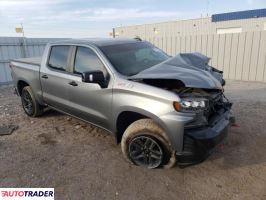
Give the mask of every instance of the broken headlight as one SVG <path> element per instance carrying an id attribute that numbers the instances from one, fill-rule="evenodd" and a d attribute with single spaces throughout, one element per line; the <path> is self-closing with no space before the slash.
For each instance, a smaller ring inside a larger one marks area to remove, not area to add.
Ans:
<path id="1" fill-rule="evenodd" d="M 206 110 L 206 109 L 208 106 L 208 100 L 203 98 L 197 98 L 189 99 L 185 98 L 187 99 L 182 99 L 181 102 L 174 102 L 174 106 L 175 110 L 180 111 L 198 111 Z"/>

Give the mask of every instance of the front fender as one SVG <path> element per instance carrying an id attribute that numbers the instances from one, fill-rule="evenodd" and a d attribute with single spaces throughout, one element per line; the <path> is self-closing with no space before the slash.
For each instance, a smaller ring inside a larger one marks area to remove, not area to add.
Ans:
<path id="1" fill-rule="evenodd" d="M 155 121 L 165 132 L 173 149 L 177 152 L 181 152 L 183 148 L 183 146 L 184 124 L 188 122 L 189 121 L 193 120 L 193 116 L 185 115 L 180 115 L 175 111 L 164 114 L 159 116 L 155 114 L 144 109 L 139 109 L 141 108 L 130 106 L 124 106 L 120 108 L 119 107 L 118 112 L 116 112 L 113 118 L 113 120 L 114 120 L 112 124 L 114 125 L 113 130 L 115 133 L 117 129 L 116 124 L 119 114 L 125 111 L 129 111 L 137 113 L 147 117 Z"/>

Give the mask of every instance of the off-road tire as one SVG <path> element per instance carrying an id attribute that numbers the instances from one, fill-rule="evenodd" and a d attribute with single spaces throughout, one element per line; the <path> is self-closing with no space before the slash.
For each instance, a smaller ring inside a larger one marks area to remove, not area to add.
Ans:
<path id="1" fill-rule="evenodd" d="M 37 117 L 41 115 L 42 115 L 43 111 L 43 110 L 42 106 L 38 103 L 33 93 L 31 88 L 29 87 L 31 86 L 27 86 L 23 88 L 21 94 L 21 100 L 23 109 L 28 116 L 33 117 Z M 23 101 L 24 95 L 28 95 L 27 94 L 29 95 L 32 105 L 32 110 L 30 113 L 25 107 L 25 103 Z"/>
<path id="2" fill-rule="evenodd" d="M 130 157 L 129 152 L 129 145 L 132 140 L 137 137 L 141 136 L 145 136 L 153 138 L 159 143 L 163 150 L 163 159 L 162 163 L 158 166 L 156 167 L 170 168 L 174 166 L 176 162 L 175 152 L 172 148 L 170 144 L 169 140 L 165 132 L 157 123 L 150 119 L 141 119 L 134 122 L 130 125 L 128 127 L 125 131 L 122 137 L 121 144 L 121 146 L 122 152 L 127 161 L 133 164 L 135 164 Z M 148 168 L 152 168 L 154 167 L 150 167 Z"/>

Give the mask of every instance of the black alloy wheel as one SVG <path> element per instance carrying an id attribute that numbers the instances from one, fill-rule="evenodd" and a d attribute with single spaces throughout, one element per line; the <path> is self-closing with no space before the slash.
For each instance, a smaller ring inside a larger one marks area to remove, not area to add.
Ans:
<path id="1" fill-rule="evenodd" d="M 22 105 L 25 111 L 28 115 L 32 115 L 34 111 L 33 106 L 33 101 L 30 94 L 27 90 L 23 90 L 22 93 L 21 97 L 22 99 Z"/>
<path id="2" fill-rule="evenodd" d="M 164 156 L 163 149 L 160 144 L 158 140 L 156 138 L 149 136 L 142 135 L 132 139 L 129 144 L 129 149 L 128 154 L 129 152 L 129 157 L 132 161 L 134 163 L 137 165 L 149 168 L 155 168 L 161 165 L 163 161 Z"/>

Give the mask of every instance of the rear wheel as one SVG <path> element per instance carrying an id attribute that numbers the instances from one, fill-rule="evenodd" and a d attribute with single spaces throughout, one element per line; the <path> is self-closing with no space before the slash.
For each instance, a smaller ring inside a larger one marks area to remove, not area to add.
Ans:
<path id="1" fill-rule="evenodd" d="M 21 94 L 21 98 L 22 106 L 26 114 L 31 117 L 35 117 L 40 116 L 43 112 L 43 110 L 41 106 L 37 101 L 35 98 L 31 89 L 30 86 L 27 86 L 23 88 Z"/>
<path id="2" fill-rule="evenodd" d="M 121 146 L 124 157 L 130 162 L 136 165 L 148 168 L 168 167 L 167 168 L 174 166 L 175 162 L 175 157 L 174 152 L 171 147 L 164 131 L 157 123 L 150 119 L 142 119 L 132 123 L 126 130 L 122 137 Z"/>

